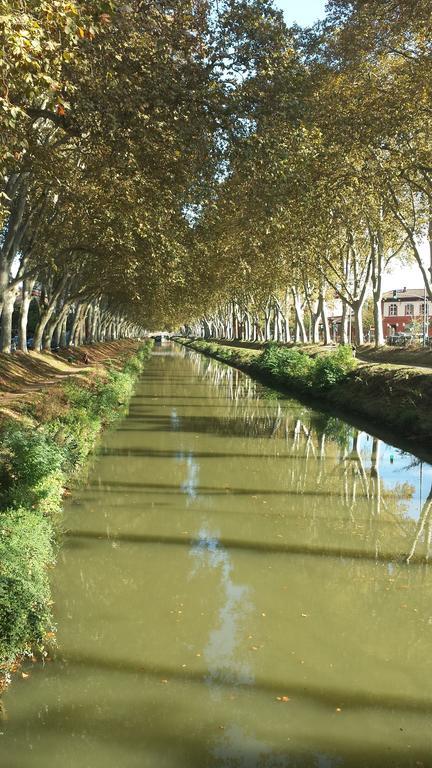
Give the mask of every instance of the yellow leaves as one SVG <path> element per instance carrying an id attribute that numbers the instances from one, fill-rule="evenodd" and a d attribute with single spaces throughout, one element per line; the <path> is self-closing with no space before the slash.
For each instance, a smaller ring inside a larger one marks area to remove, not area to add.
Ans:
<path id="1" fill-rule="evenodd" d="M 282 695 L 284 696 L 278 696 L 276 697 L 277 701 L 284 703 L 286 703 L 290 701 L 290 698 L 286 695 Z"/>
<path id="2" fill-rule="evenodd" d="M 84 38 L 85 36 L 85 31 L 82 27 L 78 27 L 77 31 L 80 38 Z"/>
<path id="3" fill-rule="evenodd" d="M 78 15 L 78 11 L 76 5 L 72 3 L 67 3 L 69 4 L 65 4 L 64 9 L 65 13 L 70 13 L 74 15 Z"/>

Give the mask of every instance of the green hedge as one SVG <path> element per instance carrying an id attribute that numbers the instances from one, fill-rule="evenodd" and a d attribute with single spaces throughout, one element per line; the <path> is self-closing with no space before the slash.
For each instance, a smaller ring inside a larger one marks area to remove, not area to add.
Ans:
<path id="1" fill-rule="evenodd" d="M 124 413 L 135 383 L 151 350 L 151 344 L 146 344 L 131 358 L 124 360 L 121 371 L 110 368 L 106 377 L 98 377 L 88 387 L 70 383 L 64 387 L 62 407 L 58 416 L 40 424 L 33 418 L 27 425 L 10 421 L 3 426 L 0 436 L 0 667 L 6 674 L 15 660 L 36 648 L 42 648 L 47 634 L 53 630 L 47 569 L 53 563 L 56 540 L 56 522 L 60 516 L 65 487 L 82 472 L 94 447 L 101 429 L 112 422 Z"/>
<path id="2" fill-rule="evenodd" d="M 326 354 L 313 357 L 298 349 L 282 347 L 275 344 L 269 344 L 256 360 L 254 366 L 263 373 L 267 373 L 282 383 L 293 387 L 298 390 L 308 392 L 327 391 L 344 381 L 349 373 L 355 368 L 356 364 L 351 347 L 342 345 L 335 350 Z"/>
<path id="3" fill-rule="evenodd" d="M 268 377 L 299 392 L 314 394 L 330 390 L 344 381 L 356 366 L 356 361 L 350 346 L 339 345 L 334 351 L 312 357 L 305 352 L 298 348 L 281 346 L 276 343 L 268 343 L 263 351 L 259 354 L 253 351 L 219 344 L 201 339 L 190 341 L 180 341 L 185 345 L 221 360 Z"/>

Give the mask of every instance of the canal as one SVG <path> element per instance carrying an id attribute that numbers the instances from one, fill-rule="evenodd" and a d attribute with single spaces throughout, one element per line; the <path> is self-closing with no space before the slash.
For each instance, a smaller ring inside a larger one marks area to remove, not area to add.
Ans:
<path id="1" fill-rule="evenodd" d="M 5 768 L 341 768 L 402 768 L 432 765 L 432 578 L 429 561 L 432 467 L 337 419 L 279 395 L 234 369 L 179 347 L 162 346 L 153 353 L 132 400 L 129 415 L 104 440 L 85 487 L 77 491 L 66 509 L 64 542 L 53 577 L 54 611 L 58 628 L 56 649 L 43 664 L 27 663 L 5 694 L 0 740 L 0 765 Z"/>

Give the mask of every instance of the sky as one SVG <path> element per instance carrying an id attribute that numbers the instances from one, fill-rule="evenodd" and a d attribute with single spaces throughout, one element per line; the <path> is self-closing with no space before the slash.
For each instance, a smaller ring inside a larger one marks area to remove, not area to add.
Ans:
<path id="1" fill-rule="evenodd" d="M 325 0 L 275 0 L 275 5 L 281 8 L 284 12 L 286 23 L 291 24 L 296 23 L 302 26 L 307 26 L 311 25 L 316 21 L 324 16 L 325 12 Z"/>
<path id="2" fill-rule="evenodd" d="M 326 0 L 274 0 L 275 5 L 283 10 L 286 22 L 290 25 L 296 23 L 302 26 L 310 26 L 316 21 L 324 17 L 325 11 Z M 409 266 L 398 263 L 395 259 L 391 271 L 384 275 L 383 282 L 383 287 L 385 291 L 395 288 L 418 288 L 424 285 L 420 270 L 417 265 Z M 425 257 L 426 255 L 426 246 L 424 246 Z"/>

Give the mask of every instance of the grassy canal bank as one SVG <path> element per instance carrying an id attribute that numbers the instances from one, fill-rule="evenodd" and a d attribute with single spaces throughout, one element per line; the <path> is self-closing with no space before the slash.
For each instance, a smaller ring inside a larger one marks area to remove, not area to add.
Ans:
<path id="1" fill-rule="evenodd" d="M 350 347 L 340 347 L 332 351 L 310 354 L 298 347 L 286 347 L 270 343 L 263 349 L 239 348 L 201 339 L 197 340 L 178 338 L 179 343 L 234 366 L 253 375 L 270 384 L 281 386 L 298 396 L 305 397 L 319 406 L 336 408 L 345 414 L 365 418 L 372 427 L 376 425 L 377 430 L 391 432 L 400 438 L 401 442 L 411 445 L 415 444 L 430 448 L 430 440 L 432 433 L 432 371 L 388 364 L 366 363 L 355 360 Z"/>
<path id="2" fill-rule="evenodd" d="M 70 493 L 69 487 L 83 476 L 101 431 L 124 413 L 133 391 L 134 385 L 151 350 L 151 343 L 119 342 L 90 348 L 95 363 L 86 369 L 77 366 L 80 360 L 69 357 L 69 363 L 63 366 L 60 377 L 40 390 L 19 392 L 20 368 L 31 365 L 40 385 L 50 365 L 49 356 L 29 357 L 26 361 L 11 358 L 1 361 L 5 388 L 14 394 L 13 399 L 2 401 L 0 428 L 0 688 L 4 686 L 24 655 L 47 655 L 50 641 L 54 635 L 48 572 L 55 562 L 59 536 L 63 498 Z"/>

